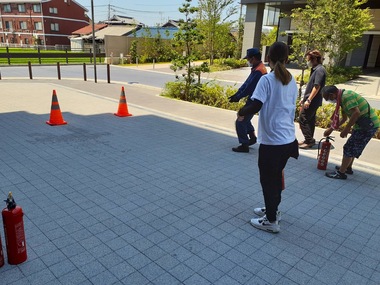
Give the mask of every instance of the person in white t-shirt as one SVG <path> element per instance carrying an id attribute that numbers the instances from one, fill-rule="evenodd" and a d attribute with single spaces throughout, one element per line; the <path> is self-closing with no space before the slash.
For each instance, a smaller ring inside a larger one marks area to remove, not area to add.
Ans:
<path id="1" fill-rule="evenodd" d="M 259 152 L 258 164 L 260 175 L 260 180 L 263 192 L 265 207 L 255 208 L 254 213 L 261 217 L 251 219 L 251 223 L 254 227 L 271 232 L 276 233 L 280 231 L 279 221 L 281 217 L 278 207 L 281 201 L 282 187 L 282 177 L 283 171 L 289 158 L 292 157 L 297 159 L 299 155 L 294 123 L 297 95 L 298 93 L 295 79 L 285 67 L 288 57 L 289 49 L 287 45 L 281 42 L 276 42 L 270 47 L 268 55 L 268 61 L 272 71 L 268 74 L 262 76 L 251 98 L 254 103 L 239 110 L 237 119 L 241 120 L 247 115 L 259 112 L 258 134 Z"/>

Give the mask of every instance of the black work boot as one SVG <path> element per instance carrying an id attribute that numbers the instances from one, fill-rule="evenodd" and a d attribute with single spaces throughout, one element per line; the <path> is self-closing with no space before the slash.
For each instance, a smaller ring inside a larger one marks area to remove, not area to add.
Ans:
<path id="1" fill-rule="evenodd" d="M 232 151 L 237 152 L 248 153 L 249 151 L 249 145 L 245 144 L 241 144 L 240 146 L 232 148 Z"/>

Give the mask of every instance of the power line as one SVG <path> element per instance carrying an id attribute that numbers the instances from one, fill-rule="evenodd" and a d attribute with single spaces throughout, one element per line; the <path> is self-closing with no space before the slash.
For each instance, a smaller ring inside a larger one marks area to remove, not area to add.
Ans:
<path id="1" fill-rule="evenodd" d="M 154 13 L 154 14 L 162 12 L 161 13 L 164 11 L 154 11 L 141 10 L 129 9 L 125 8 L 112 5 L 109 5 L 112 7 L 123 10 L 128 11 L 134 12 L 147 13 Z M 167 13 L 174 13 L 179 11 L 177 10 L 175 11 L 165 11 Z"/>

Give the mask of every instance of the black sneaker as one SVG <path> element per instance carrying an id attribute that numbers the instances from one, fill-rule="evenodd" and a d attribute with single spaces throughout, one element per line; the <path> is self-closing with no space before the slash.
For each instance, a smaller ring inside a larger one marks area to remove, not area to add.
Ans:
<path id="1" fill-rule="evenodd" d="M 347 175 L 343 173 L 342 173 L 337 170 L 338 171 L 332 172 L 326 172 L 325 175 L 330 178 L 337 179 L 343 179 L 343 180 L 347 179 Z"/>
<path id="2" fill-rule="evenodd" d="M 249 141 L 249 144 L 250 146 L 256 144 L 257 140 L 257 137 L 256 136 L 252 136 Z"/>
<path id="3" fill-rule="evenodd" d="M 232 151 L 236 152 L 247 153 L 249 152 L 249 146 L 244 144 L 241 145 L 237 147 L 232 148 Z"/>
<path id="4" fill-rule="evenodd" d="M 346 170 L 345 174 L 347 174 L 352 175 L 353 173 L 352 167 L 348 167 Z M 338 170 L 340 169 L 340 166 L 335 166 L 335 169 Z"/>

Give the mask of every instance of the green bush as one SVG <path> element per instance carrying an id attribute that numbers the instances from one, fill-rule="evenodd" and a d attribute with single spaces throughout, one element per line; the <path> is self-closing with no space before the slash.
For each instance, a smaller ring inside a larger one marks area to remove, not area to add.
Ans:
<path id="1" fill-rule="evenodd" d="M 233 86 L 224 87 L 215 83 L 213 80 L 212 82 L 200 84 L 195 84 L 191 86 L 190 95 L 188 101 L 200 104 L 221 108 L 231 110 L 239 110 L 244 104 L 244 100 L 238 103 L 230 103 L 227 98 L 236 93 L 237 89 Z M 166 83 L 164 89 L 161 94 L 161 96 L 168 97 L 176 99 L 184 100 L 183 92 L 185 84 L 183 81 L 178 81 L 174 82 L 170 82 Z"/>
<path id="2" fill-rule="evenodd" d="M 234 69 L 244 67 L 248 66 L 247 65 L 247 61 L 242 59 L 228 58 L 224 58 L 226 59 L 216 59 L 215 58 L 214 63 L 211 67 L 210 65 L 210 69 L 212 72 L 219 71 Z"/>
<path id="3" fill-rule="evenodd" d="M 327 73 L 328 73 L 326 81 L 326 85 L 333 85 L 346 82 L 357 78 L 362 74 L 362 70 L 361 67 L 329 67 L 331 68 L 327 68 Z"/>

